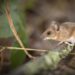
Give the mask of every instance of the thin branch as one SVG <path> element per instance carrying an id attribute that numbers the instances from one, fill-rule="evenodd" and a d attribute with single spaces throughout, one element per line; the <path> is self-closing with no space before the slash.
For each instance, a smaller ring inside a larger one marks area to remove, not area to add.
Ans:
<path id="1" fill-rule="evenodd" d="M 3 47 L 0 49 L 0 53 L 1 52 L 6 49 L 13 50 L 24 50 L 24 48 L 16 47 Z M 40 51 L 45 52 L 49 50 L 39 49 L 38 49 L 26 48 L 26 50 L 31 51 Z"/>
<path id="2" fill-rule="evenodd" d="M 0 50 L 0 52 L 4 51 L 5 49 L 14 50 L 24 50 L 24 48 L 16 47 L 2 47 Z M 35 51 L 42 52 L 46 52 L 50 50 L 38 49 L 26 48 L 25 47 L 26 50 L 31 51 Z M 75 55 L 75 53 L 70 53 L 68 54 Z M 55 52 L 55 51 L 54 50 L 54 52 Z"/>
<path id="3" fill-rule="evenodd" d="M 35 49 L 29 48 L 25 48 L 26 50 L 31 51 L 35 51 L 46 52 L 50 50 L 39 49 Z M 5 47 L 8 49 L 13 50 L 11 49 L 16 50 L 24 50 L 24 48 L 14 47 Z M 68 53 L 74 55 L 75 55 L 75 53 Z"/>
<path id="4" fill-rule="evenodd" d="M 18 34 L 14 26 L 13 20 L 12 20 L 10 12 L 10 8 L 8 7 L 10 7 L 9 2 L 9 0 L 7 0 L 6 3 L 6 14 L 9 24 L 10 27 L 12 31 L 14 36 L 21 47 L 23 48 L 25 49 L 23 49 L 27 56 L 28 55 L 31 59 L 32 57 L 26 50 L 19 36 L 18 35 Z"/>
<path id="5" fill-rule="evenodd" d="M 31 51 L 40 51 L 45 52 L 49 50 L 40 49 L 37 49 L 25 48 L 26 50 Z M 24 48 L 14 47 L 5 47 L 8 49 L 19 50 L 24 50 Z"/>

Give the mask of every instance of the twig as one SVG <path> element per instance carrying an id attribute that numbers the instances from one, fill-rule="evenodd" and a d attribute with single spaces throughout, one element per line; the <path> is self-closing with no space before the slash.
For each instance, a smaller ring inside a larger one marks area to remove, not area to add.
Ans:
<path id="1" fill-rule="evenodd" d="M 14 26 L 14 24 L 11 17 L 10 13 L 10 9 L 9 6 L 10 8 L 9 4 L 9 0 L 7 0 L 6 7 L 6 14 L 9 24 L 10 27 L 12 31 L 14 36 L 21 47 L 23 48 L 25 49 L 23 49 L 27 56 L 28 55 L 31 59 L 32 57 L 26 50 L 19 36 L 18 35 L 18 34 Z"/>
<path id="2" fill-rule="evenodd" d="M 37 49 L 25 48 L 26 50 L 31 51 L 40 51 L 45 52 L 49 50 L 40 49 Z M 24 50 L 24 48 L 14 47 L 5 47 L 8 49 L 19 50 Z"/>
<path id="3" fill-rule="evenodd" d="M 24 48 L 16 47 L 3 47 L 0 49 L 0 53 L 1 52 L 6 49 L 13 50 L 24 50 Z M 31 51 L 37 51 L 40 52 L 38 51 L 42 52 L 46 52 L 50 50 L 38 49 L 26 48 L 25 47 L 26 50 Z M 68 53 L 74 55 L 75 55 L 75 53 Z M 52 50 L 52 52 L 53 52 L 53 51 Z M 55 52 L 55 51 L 54 50 L 54 52 Z"/>
<path id="4" fill-rule="evenodd" d="M 0 50 L 1 53 L 4 49 L 15 50 L 24 50 L 24 48 L 16 47 L 2 47 Z M 35 49 L 29 48 L 25 48 L 26 50 L 31 51 L 40 51 L 45 52 L 49 50 L 39 49 Z"/>

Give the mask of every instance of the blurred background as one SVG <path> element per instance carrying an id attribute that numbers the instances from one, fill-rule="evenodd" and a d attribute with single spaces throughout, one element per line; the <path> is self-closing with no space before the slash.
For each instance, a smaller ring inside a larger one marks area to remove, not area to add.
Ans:
<path id="1" fill-rule="evenodd" d="M 61 24 L 61 23 L 69 21 L 67 22 L 75 22 L 75 0 L 15 0 L 17 1 L 13 0 L 10 0 L 11 4 L 11 16 L 15 15 L 14 14 L 14 11 L 17 14 L 16 12 L 20 12 L 23 13 L 23 23 L 22 23 L 26 34 L 24 35 L 23 39 L 25 39 L 25 46 L 30 48 L 41 49 L 51 49 L 55 47 L 57 43 L 57 41 L 45 41 L 40 37 L 42 34 L 48 27 L 53 20 Z M 21 65 L 26 63 L 27 62 L 31 60 L 26 56 L 25 56 L 23 51 L 11 51 L 7 49 L 6 49 L 0 53 L 0 73 L 1 75 L 4 74 L 9 73 L 9 71 L 10 71 Z M 43 71 L 37 74 L 40 75 L 40 74 L 43 75 L 61 75 L 59 74 L 64 75 L 73 75 L 75 74 L 74 70 L 75 72 L 75 56 L 73 55 L 69 55 L 69 56 L 60 62 L 60 63 L 57 69 L 56 70 L 51 72 L 52 71 Z M 9 33 L 8 32 L 12 31 L 10 29 L 10 27 L 8 30 L 8 25 L 6 28 L 5 23 L 6 23 L 4 19 L 4 13 L 1 8 L 0 11 L 0 15 L 2 20 L 0 21 L 0 25 L 2 33 L 0 33 L 1 34 L 0 37 L 0 46 L 19 46 L 17 45 L 13 45 L 16 41 L 14 37 L 10 35 L 9 37 L 7 36 Z M 39 56 L 45 54 L 42 52 L 33 51 L 29 52 L 34 56 Z M 15 25 L 16 25 L 17 29 L 18 23 L 17 23 L 18 21 L 18 16 L 13 16 L 15 17 L 12 17 Z M 21 36 L 21 31 L 19 28 L 18 31 Z M 1 6 L 3 4 L 2 0 L 0 2 Z M 3 27 L 2 28 L 2 23 L 5 26 Z M 16 62 L 20 62 L 19 64 Z M 4 30 L 5 28 L 6 30 L 6 31 Z M 74 49 L 73 52 L 75 52 Z M 9 30 L 10 30 L 11 31 L 7 31 Z M 7 33 L 8 33 L 7 35 L 6 33 Z M 6 35 L 5 37 L 5 33 Z"/>

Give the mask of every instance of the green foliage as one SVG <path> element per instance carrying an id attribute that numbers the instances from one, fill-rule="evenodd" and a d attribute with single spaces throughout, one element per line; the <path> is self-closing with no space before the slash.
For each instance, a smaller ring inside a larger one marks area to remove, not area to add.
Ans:
<path id="1" fill-rule="evenodd" d="M 17 25 L 18 26 L 18 30 L 17 31 L 20 38 L 25 46 L 27 47 L 28 43 L 27 33 L 26 35 L 25 31 L 25 20 L 24 22 L 25 18 L 25 13 L 22 11 L 21 11 L 15 7 L 15 12 L 13 9 L 12 11 L 13 7 L 12 6 L 11 12 L 12 20 L 13 18 L 14 25 Z M 25 52 L 23 51 L 13 51 L 11 56 L 12 68 L 14 68 L 21 65 L 21 63 L 22 65 L 25 59 Z M 12 45 L 14 46 L 18 46 L 19 47 L 18 43 L 16 42 Z"/>
<path id="2" fill-rule="evenodd" d="M 19 24 L 17 24 L 19 29 L 18 30 L 18 34 L 23 43 L 27 48 L 28 45 L 28 41 L 27 34 L 25 32 L 25 27 L 23 26 L 25 26 L 23 22 L 24 22 L 24 20 L 22 16 L 22 15 L 25 16 L 22 14 L 21 16 L 21 12 L 19 15 L 17 13 L 18 17 L 17 15 L 18 19 L 17 17 L 18 23 Z M 12 54 L 11 58 L 12 64 L 13 69 L 14 68 L 20 65 L 24 62 L 25 58 L 25 52 L 23 51 L 13 51 Z M 19 47 L 18 43 L 16 42 L 12 45 L 15 46 Z M 13 18 L 15 17 L 14 15 Z M 14 21 L 15 21 L 15 20 L 14 19 Z"/>
<path id="3" fill-rule="evenodd" d="M 25 2 L 22 2 L 22 0 L 9 0 L 10 2 L 10 7 L 9 5 L 10 9 L 10 12 L 14 25 L 19 36 L 26 48 L 28 45 L 28 38 L 26 32 L 25 34 L 25 30 L 26 26 L 25 28 L 26 24 L 24 23 L 26 23 L 25 20 L 26 15 L 25 14 L 25 9 L 31 9 L 33 7 L 34 3 L 36 0 L 28 0 L 27 3 L 23 0 Z M 1 0 L 0 3 L 0 38 L 6 38 L 13 37 L 13 34 L 9 26 L 9 24 L 5 13 L 6 3 L 7 0 Z M 25 52 L 23 51 L 17 50 L 13 51 L 15 50 L 12 50 L 11 57 L 11 64 L 12 68 L 15 68 L 19 66 L 24 63 L 25 57 Z M 15 42 L 14 42 L 12 46 L 19 47 L 19 45 L 17 41 Z M 15 37 L 14 39 L 16 40 Z"/>
<path id="4" fill-rule="evenodd" d="M 9 26 L 9 24 L 5 13 L 5 9 L 6 5 L 5 7 L 6 3 L 6 0 L 4 3 L 3 1 L 1 5 L 2 5 L 0 8 L 0 14 L 1 12 L 0 19 L 0 38 L 8 38 L 13 36 L 12 32 Z M 18 31 L 19 27 L 18 26 L 19 22 L 18 18 L 19 14 L 17 16 L 17 12 L 14 10 L 18 8 L 14 5 L 12 6 L 10 6 L 11 12 L 13 13 L 11 13 L 14 23 L 14 25 L 17 31 Z M 12 1 L 13 1 L 14 0 L 12 0 Z M 12 7 L 13 7 L 13 8 L 12 9 Z"/>
<path id="5" fill-rule="evenodd" d="M 5 14 L 4 14 L 0 16 L 0 38 L 8 38 L 13 36 L 13 35 L 8 24 L 8 22 Z M 16 31 L 18 29 L 18 25 L 14 24 L 16 28 Z M 16 16 L 16 18 L 14 20 L 18 17 Z M 15 15 L 17 14 L 13 14 Z"/>

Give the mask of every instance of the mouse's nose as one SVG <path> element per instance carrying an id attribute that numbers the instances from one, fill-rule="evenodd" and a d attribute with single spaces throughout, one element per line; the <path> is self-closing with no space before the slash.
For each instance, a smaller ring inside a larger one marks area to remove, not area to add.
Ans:
<path id="1" fill-rule="evenodd" d="M 48 40 L 51 39 L 47 36 L 43 34 L 39 37 L 43 40 Z"/>
<path id="2" fill-rule="evenodd" d="M 42 40 L 50 40 L 50 38 L 48 37 L 46 37 Z"/>

